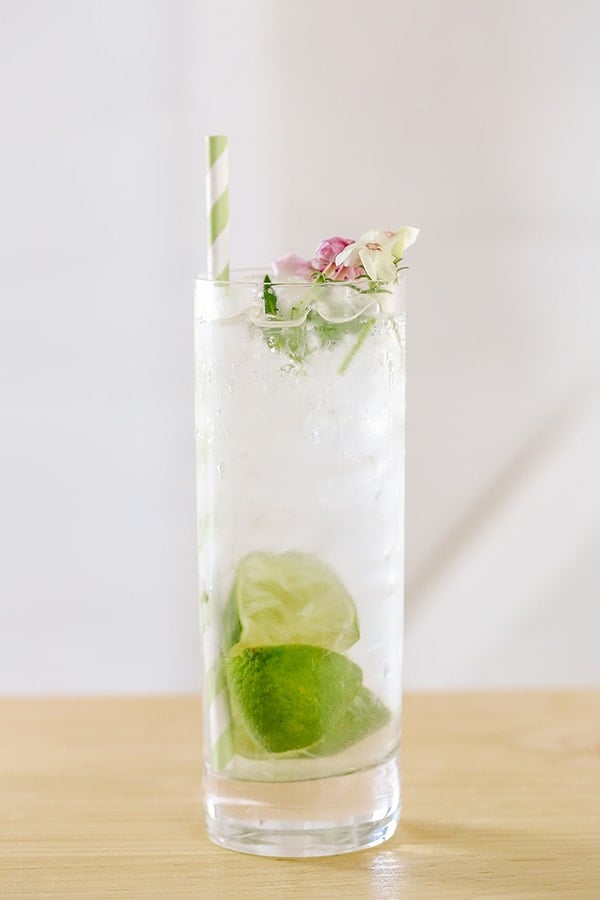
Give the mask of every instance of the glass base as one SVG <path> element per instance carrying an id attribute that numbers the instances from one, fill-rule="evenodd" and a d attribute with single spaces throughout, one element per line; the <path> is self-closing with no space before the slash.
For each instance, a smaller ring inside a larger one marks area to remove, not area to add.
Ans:
<path id="1" fill-rule="evenodd" d="M 312 857 L 342 854 L 378 845 L 391 837 L 396 829 L 400 814 L 398 765 L 395 757 L 373 768 L 337 777 L 282 783 L 265 783 L 231 780 L 206 769 L 204 786 L 206 825 L 209 838 L 218 845 L 245 853 L 277 857 Z"/>

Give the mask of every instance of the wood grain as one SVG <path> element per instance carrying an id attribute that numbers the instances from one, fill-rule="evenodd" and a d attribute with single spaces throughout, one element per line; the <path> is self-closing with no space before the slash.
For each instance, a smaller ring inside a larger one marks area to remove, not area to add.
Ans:
<path id="1" fill-rule="evenodd" d="M 273 860 L 234 853 L 214 847 L 205 836 L 200 805 L 200 719 L 198 698 L 0 700 L 0 897 L 37 898 L 238 898 L 305 897 L 318 898 L 524 898 L 600 898 L 600 692 L 584 691 L 572 693 L 522 693 L 407 696 L 405 705 L 404 812 L 398 835 L 381 847 L 347 856 L 305 860 Z"/>

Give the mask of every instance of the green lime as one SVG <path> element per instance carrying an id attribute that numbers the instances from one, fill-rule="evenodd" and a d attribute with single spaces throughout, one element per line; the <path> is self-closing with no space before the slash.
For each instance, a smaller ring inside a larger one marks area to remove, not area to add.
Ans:
<path id="1" fill-rule="evenodd" d="M 356 610 L 352 599 L 339 579 L 323 562 L 311 555 L 289 551 L 281 554 L 254 552 L 242 559 L 237 570 L 228 607 L 225 614 L 225 630 L 230 646 L 237 642 L 247 647 L 268 646 L 287 644 L 310 644 L 337 651 L 345 650 L 357 641 L 360 636 Z"/>
<path id="2" fill-rule="evenodd" d="M 305 750 L 302 755 L 313 757 L 330 756 L 356 743 L 386 724 L 390 718 L 389 710 L 382 701 L 366 688 L 362 686 L 333 728 L 319 742 Z"/>
<path id="3" fill-rule="evenodd" d="M 287 758 L 314 758 L 331 756 L 344 750 L 376 731 L 390 720 L 390 711 L 373 693 L 363 686 L 359 690 L 349 706 L 330 732 L 315 744 L 304 749 L 286 753 Z M 253 759 L 265 759 L 270 756 L 249 734 L 242 718 L 238 713 L 234 718 L 235 751 L 246 758 Z"/>
<path id="4" fill-rule="evenodd" d="M 317 743 L 332 730 L 349 706 L 361 686 L 362 673 L 359 667 L 344 656 L 320 647 L 303 644 L 287 644 L 276 646 L 258 647 L 231 651 L 226 660 L 226 674 L 234 718 L 240 716 L 250 738 L 269 753 L 281 753 L 308 747 Z"/>

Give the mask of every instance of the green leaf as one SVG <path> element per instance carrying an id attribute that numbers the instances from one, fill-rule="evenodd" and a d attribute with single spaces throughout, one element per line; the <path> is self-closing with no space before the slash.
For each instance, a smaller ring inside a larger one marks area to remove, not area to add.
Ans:
<path id="1" fill-rule="evenodd" d="M 307 340 L 306 324 L 275 329 L 265 329 L 265 337 L 270 348 L 287 356 L 293 364 L 299 365 L 305 362 L 309 352 Z"/>
<path id="2" fill-rule="evenodd" d="M 277 297 L 276 293 L 272 285 L 272 282 L 268 274 L 266 274 L 263 283 L 263 297 L 265 313 L 267 315 L 276 316 L 278 312 Z"/>

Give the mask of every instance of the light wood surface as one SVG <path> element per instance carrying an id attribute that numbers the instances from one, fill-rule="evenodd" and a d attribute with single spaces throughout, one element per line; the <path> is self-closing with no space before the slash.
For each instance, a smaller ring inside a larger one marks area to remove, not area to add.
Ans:
<path id="1" fill-rule="evenodd" d="M 251 898 L 462 898 L 600 898 L 600 691 L 571 693 L 524 693 L 408 696 L 404 707 L 404 814 L 398 834 L 382 847 L 345 856 L 293 861 L 252 857 L 213 847 L 204 834 L 200 804 L 200 734 L 199 698 L 0 700 L 0 897 L 55 898 Z"/>

